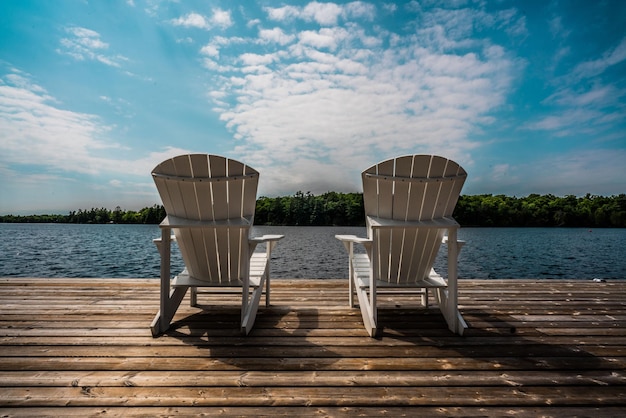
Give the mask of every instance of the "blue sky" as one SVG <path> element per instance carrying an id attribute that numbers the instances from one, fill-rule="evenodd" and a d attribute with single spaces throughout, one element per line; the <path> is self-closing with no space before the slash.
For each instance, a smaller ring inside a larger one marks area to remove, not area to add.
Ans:
<path id="1" fill-rule="evenodd" d="M 0 1 L 0 214 L 57 212 L 96 207 L 134 210 L 160 202 L 149 172 L 163 159 L 185 152 L 215 153 L 244 161 L 261 172 L 259 195 L 276 196 L 298 192 L 361 191 L 359 173 L 373 163 L 394 156 L 417 153 L 439 154 L 457 161 L 470 173 L 463 193 L 525 196 L 531 193 L 612 195 L 626 192 L 626 2 L 619 0 L 595 1 L 358 1 L 354 2 L 126 0 L 108 1 Z"/>

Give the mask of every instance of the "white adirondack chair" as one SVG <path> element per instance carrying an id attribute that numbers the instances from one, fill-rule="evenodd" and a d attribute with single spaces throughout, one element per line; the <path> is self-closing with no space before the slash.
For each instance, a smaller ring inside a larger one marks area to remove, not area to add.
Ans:
<path id="1" fill-rule="evenodd" d="M 248 335 L 254 323 L 264 284 L 266 295 L 266 307 L 270 302 L 270 277 L 269 260 L 273 249 L 282 235 L 268 235 L 258 238 L 249 238 L 254 215 L 259 172 L 237 161 L 214 155 L 201 154 L 179 155 L 154 167 L 152 175 L 166 211 L 167 215 L 160 225 L 162 237 L 155 240 L 161 256 L 160 310 L 151 324 L 152 335 L 157 336 L 167 330 L 187 290 L 191 287 L 191 305 L 197 305 L 197 287 L 240 287 L 242 292 L 241 332 Z M 170 253 L 172 240 L 177 241 L 186 268 L 177 277 L 170 278 Z M 253 251 L 259 243 L 265 243 L 266 248 L 264 252 Z"/>
<path id="2" fill-rule="evenodd" d="M 457 307 L 457 258 L 463 242 L 457 241 L 458 223 L 451 217 L 467 174 L 457 163 L 441 157 L 428 155 L 413 155 L 400 157 L 381 162 L 369 168 L 362 173 L 365 212 L 368 238 L 360 238 L 353 235 L 336 235 L 344 244 L 349 256 L 350 307 L 354 307 L 354 294 L 356 292 L 365 327 L 371 337 L 375 336 L 379 327 L 377 316 L 377 289 L 382 287 L 407 288 L 421 295 L 421 303 L 428 307 L 428 289 L 434 289 L 434 295 L 451 331 L 461 335 L 467 326 Z M 447 280 L 435 272 L 433 265 L 442 242 L 447 243 L 448 275 Z M 363 244 L 365 252 L 355 252 L 354 244 Z"/>

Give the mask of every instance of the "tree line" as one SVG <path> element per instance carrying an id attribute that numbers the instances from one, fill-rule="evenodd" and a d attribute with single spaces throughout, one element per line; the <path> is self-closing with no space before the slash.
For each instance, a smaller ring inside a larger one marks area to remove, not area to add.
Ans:
<path id="1" fill-rule="evenodd" d="M 335 225 L 339 226 L 364 225 L 364 218 L 363 197 L 362 193 L 343 193 L 329 192 L 316 196 L 309 192 L 305 193 L 299 192 L 292 196 L 271 198 L 267 197 L 260 197 L 257 201 L 254 223 L 258 225 L 281 225 L 312 226 Z"/>
<path id="2" fill-rule="evenodd" d="M 165 210 L 162 205 L 154 205 L 151 207 L 147 207 L 137 211 L 127 210 L 123 210 L 118 206 L 113 210 L 109 210 L 105 208 L 93 208 L 89 210 L 80 209 L 76 211 L 70 211 L 68 215 L 56 214 L 31 215 L 21 216 L 12 215 L 0 216 L 0 222 L 11 223 L 64 223 L 87 224 L 106 224 L 110 223 L 125 224 L 158 224 L 163 220 L 166 214 Z"/>
<path id="3" fill-rule="evenodd" d="M 525 227 L 626 227 L 626 194 L 607 197 L 587 194 L 583 197 L 570 196 L 558 197 L 550 194 L 546 195 L 533 194 L 521 198 L 502 195 L 482 194 L 484 195 L 461 195 L 453 215 L 462 226 Z M 364 226 L 363 193 L 344 193 L 328 192 L 317 196 L 310 193 L 297 192 L 295 195 L 282 197 L 260 197 L 256 202 L 255 225 L 281 225 L 314 226 L 334 225 L 341 226 Z M 16 216 L 12 215 L 0 216 L 0 222 L 64 223 L 97 224 L 113 223 L 124 224 L 158 224 L 165 216 L 165 211 L 162 205 L 155 205 L 136 211 L 126 211 L 118 207 L 111 211 L 104 208 L 72 211 L 67 215 L 38 215 Z"/>
<path id="4" fill-rule="evenodd" d="M 533 194 L 520 198 L 501 195 L 461 195 L 453 216 L 463 226 L 527 227 L 616 227 L 621 228 L 626 227 L 626 193 L 610 197 L 598 196 L 588 194 L 582 198 L 571 195 L 559 197 L 550 194 L 546 195 Z"/>

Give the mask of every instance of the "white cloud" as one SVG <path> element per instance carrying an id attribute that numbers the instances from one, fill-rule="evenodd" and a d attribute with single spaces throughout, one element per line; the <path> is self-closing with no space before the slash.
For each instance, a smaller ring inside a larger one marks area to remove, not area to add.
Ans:
<path id="1" fill-rule="evenodd" d="M 585 106 L 592 106 L 600 108 L 616 104 L 620 98 L 626 95 L 626 91 L 618 89 L 613 85 L 606 86 L 598 84 L 593 86 L 588 90 L 575 91 L 569 88 L 558 91 L 543 101 L 548 104 L 555 104 L 574 107 Z"/>
<path id="2" fill-rule="evenodd" d="M 539 120 L 539 121 L 528 124 L 528 128 L 534 130 L 541 130 L 554 131 L 555 135 L 563 137 L 577 131 L 584 126 L 588 128 L 588 124 L 595 120 L 600 120 L 603 114 L 595 110 L 576 108 L 569 108 L 554 113 Z"/>
<path id="3" fill-rule="evenodd" d="M 342 41 L 348 37 L 348 32 L 342 28 L 323 28 L 318 31 L 305 30 L 299 33 L 298 37 L 302 45 L 309 45 L 318 48 L 327 48 L 334 51 Z"/>
<path id="4" fill-rule="evenodd" d="M 510 171 L 510 165 L 508 164 L 498 164 L 493 167 L 491 174 L 492 179 L 497 182 L 508 176 Z"/>
<path id="5" fill-rule="evenodd" d="M 422 11 L 422 8 L 420 4 L 417 0 L 412 0 L 407 3 L 404 6 L 407 11 L 416 13 Z"/>
<path id="6" fill-rule="evenodd" d="M 95 115 L 62 109 L 54 98 L 50 97 L 43 88 L 31 82 L 26 75 L 13 73 L 5 76 L 0 83 L 0 158 L 0 166 L 33 165 L 48 168 L 51 172 L 76 173 L 91 175 L 111 173 L 145 176 L 160 160 L 165 155 L 171 155 L 182 150 L 170 149 L 134 160 L 119 158 L 119 151 L 125 148 L 109 139 L 108 134 L 111 128 Z M 106 102 L 113 102 L 110 97 L 104 96 L 100 98 Z"/>
<path id="7" fill-rule="evenodd" d="M 109 45 L 105 43 L 100 40 L 100 35 L 95 31 L 84 28 L 74 27 L 67 30 L 75 36 L 74 41 L 75 42 L 82 45 L 87 48 L 92 49 L 106 49 Z"/>
<path id="8" fill-rule="evenodd" d="M 519 12 L 515 9 L 508 9 L 499 12 L 496 17 L 496 19 L 499 23 L 499 27 L 504 29 L 510 36 L 519 37 L 525 37 L 528 33 L 526 25 L 526 16 L 519 16 Z"/>
<path id="9" fill-rule="evenodd" d="M 221 73 L 231 71 L 233 67 L 229 66 L 225 66 L 221 65 L 217 62 L 214 60 L 210 58 L 206 58 L 202 60 L 202 62 L 204 67 L 209 70 Z"/>
<path id="10" fill-rule="evenodd" d="M 190 44 L 194 42 L 192 38 L 190 37 L 182 37 L 184 38 L 180 38 L 176 39 L 176 43 L 183 44 Z"/>
<path id="11" fill-rule="evenodd" d="M 503 104 L 519 65 L 502 48 L 472 34 L 474 22 L 485 20 L 481 13 L 444 13 L 440 10 L 422 17 L 425 24 L 416 32 L 393 33 L 375 27 L 367 29 L 354 21 L 338 27 L 334 24 L 349 15 L 367 18 L 373 11 L 358 3 L 341 7 L 314 2 L 301 9 L 285 7 L 266 10 L 270 18 L 280 22 L 290 18 L 310 19 L 323 26 L 316 30 L 308 29 L 294 33 L 295 38 L 281 42 L 285 34 L 283 26 L 259 31 L 259 38 L 239 45 L 236 54 L 227 47 L 220 50 L 219 63 L 224 71 L 215 80 L 214 94 L 208 94 L 218 106 L 223 120 L 237 141 L 236 153 L 258 169 L 269 168 L 264 171 L 263 194 L 294 192 L 307 183 L 314 194 L 331 190 L 358 190 L 358 170 L 386 157 L 405 153 L 418 152 L 443 154 L 461 161 L 470 161 L 469 152 L 478 145 L 468 138 L 482 126 L 493 123 L 490 113 Z M 458 31 L 451 35 L 447 29 L 454 25 Z M 264 53 L 258 53 L 258 43 L 263 43 Z"/>
<path id="12" fill-rule="evenodd" d="M 322 26 L 333 26 L 337 24 L 340 18 L 347 20 L 357 19 L 372 20 L 376 14 L 376 6 L 370 3 L 359 1 L 352 2 L 342 5 L 331 2 L 322 2 L 312 1 L 302 8 L 290 5 L 277 8 L 267 7 L 264 9 L 271 20 L 278 21 L 285 21 L 296 18 L 311 22 L 315 22 Z M 385 9 L 389 10 L 388 5 Z"/>
<path id="13" fill-rule="evenodd" d="M 201 54 L 211 57 L 218 57 L 219 55 L 219 50 L 217 46 L 212 44 L 208 44 L 203 47 L 200 49 Z"/>
<path id="14" fill-rule="evenodd" d="M 338 18 L 342 13 L 342 8 L 338 5 L 334 3 L 320 3 L 315 1 L 306 5 L 302 11 L 301 16 L 307 20 L 314 20 L 319 24 L 328 26 L 336 24 Z"/>
<path id="15" fill-rule="evenodd" d="M 170 22 L 176 26 L 181 26 L 189 28 L 195 28 L 208 30 L 217 27 L 225 29 L 233 25 L 230 11 L 226 11 L 218 8 L 212 10 L 213 13 L 210 19 L 198 13 L 194 12 L 189 13 L 186 15 L 173 20 Z"/>
<path id="16" fill-rule="evenodd" d="M 614 127 L 616 121 L 624 118 L 624 113 L 621 103 L 622 98 L 626 96 L 626 89 L 604 84 L 601 75 L 605 71 L 610 67 L 626 60 L 626 37 L 619 44 L 603 53 L 601 58 L 583 62 L 575 66 L 572 72 L 561 78 L 561 82 L 566 84 L 541 102 L 548 107 L 550 113 L 526 125 L 527 129 L 551 131 L 553 135 L 560 137 L 587 134 L 597 137 L 605 133 L 605 130 Z M 589 78 L 590 83 L 578 83 Z"/>
<path id="17" fill-rule="evenodd" d="M 601 58 L 594 60 L 583 62 L 576 66 L 572 74 L 577 78 L 587 78 L 596 76 L 602 73 L 608 68 L 621 62 L 626 60 L 626 37 L 624 37 L 616 47 L 609 50 L 604 53 Z"/>
<path id="18" fill-rule="evenodd" d="M 247 22 L 246 26 L 250 28 L 250 27 L 259 26 L 261 24 L 261 20 L 259 19 L 252 19 Z"/>
<path id="19" fill-rule="evenodd" d="M 260 65 L 269 64 L 273 62 L 276 58 L 276 56 L 272 54 L 267 54 L 263 55 L 250 53 L 245 53 L 240 56 L 240 60 L 242 61 L 244 65 Z"/>
<path id="20" fill-rule="evenodd" d="M 213 9 L 213 15 L 211 19 L 211 23 L 215 26 L 219 26 L 223 29 L 227 28 L 233 25 L 230 11 L 226 11 L 221 9 Z"/>
<path id="21" fill-rule="evenodd" d="M 277 27 L 272 29 L 261 29 L 259 32 L 259 37 L 262 41 L 273 42 L 277 43 L 281 45 L 285 45 L 292 42 L 295 38 L 295 35 L 287 34 L 280 28 Z"/>
<path id="22" fill-rule="evenodd" d="M 373 20 L 376 14 L 376 8 L 374 4 L 362 2 L 363 1 L 357 1 L 346 4 L 343 11 L 343 15 L 347 18 L 362 18 L 368 20 Z"/>
<path id="23" fill-rule="evenodd" d="M 615 194 L 626 175 L 626 169 L 622 161 L 626 161 L 626 151 L 622 150 L 598 149 L 585 149 L 555 154 L 546 154 L 541 160 L 535 160 L 531 163 L 509 167 L 509 172 L 507 178 L 495 179 L 490 178 L 478 179 L 485 182 L 484 186 L 492 189 L 492 193 L 510 193 L 510 190 L 518 190 L 521 196 L 533 193 L 545 194 L 554 193 L 557 189 L 559 195 L 570 195 L 583 196 L 588 193 L 610 196 Z"/>
<path id="24" fill-rule="evenodd" d="M 298 16 L 300 12 L 299 8 L 292 6 L 282 6 L 284 7 L 276 8 L 267 7 L 263 10 L 265 10 L 271 20 L 279 21 L 283 21 Z"/>
<path id="25" fill-rule="evenodd" d="M 89 29 L 80 27 L 68 27 L 65 31 L 70 34 L 70 37 L 60 39 L 61 48 L 57 52 L 70 56 L 79 61 L 90 60 L 98 61 L 106 65 L 114 67 L 121 67 L 121 63 L 129 60 L 121 55 L 108 55 L 105 51 L 109 48 L 109 44 L 101 40 L 101 37 L 99 33 Z"/>
<path id="26" fill-rule="evenodd" d="M 623 163 L 626 159 L 626 150 L 593 149 L 578 150 L 551 157 L 539 162 L 534 166 L 540 169 L 532 176 L 538 190 L 544 193 L 549 192 L 548 185 L 544 183 L 546 178 L 550 179 L 549 185 L 559 190 L 563 190 L 563 194 L 572 194 L 580 196 L 589 193 L 609 195 L 614 194 L 617 185 L 621 183 L 626 175 L 626 168 Z"/>
<path id="27" fill-rule="evenodd" d="M 560 16 L 556 16 L 548 21 L 550 31 L 555 38 L 559 37 L 560 38 L 567 38 L 571 33 L 571 31 L 565 29 L 563 24 L 563 20 Z"/>
<path id="28" fill-rule="evenodd" d="M 172 20 L 172 23 L 176 26 L 190 27 L 197 28 L 206 29 L 210 28 L 209 21 L 203 16 L 197 13 L 193 12 L 182 17 Z"/>
<path id="29" fill-rule="evenodd" d="M 72 156 L 68 158 L 77 158 L 76 163 L 88 155 L 87 148 L 98 149 L 104 148 L 108 144 L 95 139 L 108 128 L 99 123 L 95 116 L 72 112 L 60 109 L 51 104 L 52 100 L 38 88 L 31 89 L 23 85 L 17 85 L 5 84 L 0 87 L 0 119 L 4 128 L 1 132 L 2 140 L 3 157 L 10 161 L 22 164 L 28 164 L 34 160 L 45 161 L 47 165 L 64 168 L 65 153 Z M 74 170 L 89 172 L 91 169 L 88 164 L 79 164 Z M 28 150 L 22 145 L 29 142 Z"/>
<path id="30" fill-rule="evenodd" d="M 528 30 L 526 26 L 526 18 L 527 17 L 523 16 L 519 18 L 514 22 L 506 28 L 506 32 L 510 35 L 515 37 L 519 37 L 523 38 L 528 35 Z"/>

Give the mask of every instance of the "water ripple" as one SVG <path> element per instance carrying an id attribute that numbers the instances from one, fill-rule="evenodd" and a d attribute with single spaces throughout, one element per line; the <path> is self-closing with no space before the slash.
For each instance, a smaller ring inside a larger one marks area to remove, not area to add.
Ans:
<path id="1" fill-rule="evenodd" d="M 154 278 L 159 276 L 159 254 L 151 240 L 161 235 L 157 225 L 85 225 L 51 224 L 0 224 L 0 276 L 39 277 L 131 277 Z M 598 229 L 594 230 L 567 228 L 462 228 L 458 236 L 467 242 L 459 257 L 459 274 L 461 278 L 498 279 L 517 278 L 626 279 L 626 262 L 622 252 L 626 245 L 626 229 Z M 365 227 L 274 227 L 253 227 L 252 235 L 284 234 L 285 238 L 276 246 L 271 264 L 273 278 L 347 278 L 347 256 L 342 244 L 334 238 L 334 234 L 351 234 L 365 236 Z M 172 254 L 172 272 L 178 272 L 184 267 L 180 255 L 175 245 Z M 436 268 L 444 274 L 447 268 L 444 250 L 436 260 Z"/>

